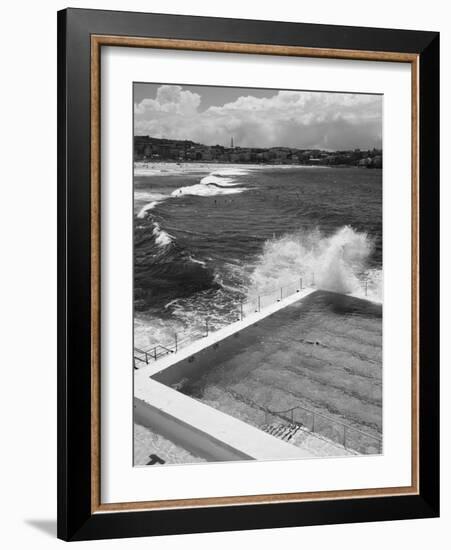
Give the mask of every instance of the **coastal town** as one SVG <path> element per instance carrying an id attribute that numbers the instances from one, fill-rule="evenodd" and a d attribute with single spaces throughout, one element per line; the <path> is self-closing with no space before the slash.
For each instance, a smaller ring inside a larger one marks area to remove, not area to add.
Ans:
<path id="1" fill-rule="evenodd" d="M 355 166 L 365 168 L 382 168 L 382 150 L 374 148 L 370 150 L 362 149 L 331 151 L 316 149 L 299 149 L 291 147 L 272 147 L 268 148 L 242 147 L 236 144 L 232 135 L 229 146 L 219 145 L 206 145 L 187 140 L 163 139 L 147 136 L 134 136 L 134 160 L 148 162 L 170 161 L 175 162 L 205 162 L 269 164 L 340 166 Z"/>

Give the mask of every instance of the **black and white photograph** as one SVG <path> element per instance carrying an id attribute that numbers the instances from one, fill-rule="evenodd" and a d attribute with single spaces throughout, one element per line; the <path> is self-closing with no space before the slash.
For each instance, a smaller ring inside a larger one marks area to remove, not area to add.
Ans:
<path id="1" fill-rule="evenodd" d="M 382 323 L 383 295 L 382 235 L 383 95 L 340 92 L 239 88 L 151 83 L 133 83 L 134 123 L 134 446 L 134 466 L 251 460 L 274 460 L 382 454 L 383 450 Z"/>
<path id="2" fill-rule="evenodd" d="M 378 550 L 395 547 L 422 550 L 450 538 L 451 506 L 449 479 L 451 400 L 447 398 L 451 354 L 450 217 L 446 205 L 451 203 L 451 111 L 451 29 L 445 2 L 363 5 L 359 0 L 311 2 L 211 2 L 110 0 L 26 2 L 5 4 L 3 12 L 2 161 L 2 386 L 2 540 L 6 549 L 52 550 L 64 542 L 84 542 L 83 550 L 97 550 L 101 544 L 126 550 L 235 550 L 313 549 Z"/>

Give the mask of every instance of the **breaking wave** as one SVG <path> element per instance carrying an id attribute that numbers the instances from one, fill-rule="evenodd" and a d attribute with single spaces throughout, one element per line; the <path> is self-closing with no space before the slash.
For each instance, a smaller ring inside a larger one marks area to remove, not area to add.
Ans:
<path id="1" fill-rule="evenodd" d="M 168 233 L 166 231 L 162 230 L 158 222 L 154 222 L 154 227 L 152 233 L 155 239 L 155 242 L 158 246 L 163 247 L 169 245 L 173 241 L 173 237 Z"/>
<path id="2" fill-rule="evenodd" d="M 250 278 L 249 296 L 270 291 L 275 288 L 287 285 L 302 277 L 304 286 L 313 284 L 320 289 L 367 298 L 376 301 L 382 301 L 382 270 L 370 268 L 370 259 L 374 246 L 374 240 L 365 232 L 358 232 L 349 226 L 344 226 L 331 235 L 326 236 L 318 229 L 285 235 L 279 238 L 266 241 L 262 253 L 255 266 Z"/>
<path id="3" fill-rule="evenodd" d="M 141 208 L 137 214 L 137 217 L 141 219 L 145 218 L 150 210 L 153 210 L 157 205 L 169 196 L 159 193 L 150 193 L 138 191 L 134 191 L 134 201 L 141 201 L 146 200 L 151 202 L 148 202 Z"/>
<path id="4" fill-rule="evenodd" d="M 172 192 L 171 197 L 179 197 L 185 195 L 193 195 L 206 197 L 220 195 L 238 194 L 247 190 L 247 188 L 240 187 L 240 184 L 233 177 L 248 173 L 243 169 L 224 169 L 213 172 L 201 179 L 199 183 L 191 186 L 187 186 L 179 188 Z"/>
<path id="5" fill-rule="evenodd" d="M 378 303 L 382 302 L 382 270 L 371 266 L 370 262 L 375 240 L 364 232 L 359 232 L 349 226 L 343 226 L 334 233 L 326 235 L 318 229 L 287 234 L 279 238 L 266 241 L 258 258 L 250 264 L 245 262 L 236 266 L 224 264 L 220 273 L 203 260 L 197 259 L 187 250 L 182 249 L 174 238 L 163 230 L 154 220 L 152 233 L 154 244 L 151 264 L 136 265 L 135 307 L 137 311 L 145 311 L 150 307 L 163 306 L 165 313 L 161 319 L 156 315 L 146 319 L 142 326 L 138 319 L 135 328 L 136 341 L 148 347 L 157 343 L 170 343 L 176 331 L 180 340 L 198 338 L 204 329 L 207 318 L 210 330 L 216 330 L 237 320 L 241 300 L 248 299 L 251 306 L 256 295 L 271 293 L 281 287 L 290 287 L 302 277 L 304 287 L 314 283 L 315 288 L 367 299 Z"/>
<path id="6" fill-rule="evenodd" d="M 142 208 L 137 215 L 137 217 L 141 219 L 145 217 L 148 211 L 152 210 L 159 202 L 160 201 L 151 201 L 153 202 L 149 203 Z"/>
<path id="7" fill-rule="evenodd" d="M 149 201 L 141 207 L 136 216 L 141 219 L 146 218 L 155 207 L 162 202 L 170 198 L 176 198 L 189 195 L 196 196 L 209 197 L 219 195 L 226 195 L 242 193 L 248 189 L 240 186 L 240 183 L 235 180 L 235 176 L 245 175 L 250 171 L 238 168 L 224 168 L 213 172 L 202 178 L 197 184 L 181 187 L 173 191 L 170 195 L 166 195 L 158 193 L 150 193 L 134 190 L 134 201 Z"/>
<path id="8" fill-rule="evenodd" d="M 177 241 L 176 237 L 164 230 L 154 216 L 149 213 L 143 222 L 135 225 L 135 249 L 140 251 L 134 255 L 134 299 L 135 311 L 161 311 L 175 296 L 182 297 L 192 296 L 201 291 L 217 288 L 213 270 L 201 259 L 196 258 L 194 253 L 188 248 Z"/>
<path id="9" fill-rule="evenodd" d="M 172 193 L 172 197 L 179 197 L 185 195 L 193 195 L 207 197 L 218 195 L 224 195 L 237 194 L 247 190 L 248 189 L 236 187 L 230 188 L 224 187 L 220 187 L 216 185 L 200 183 L 192 186 L 183 187 L 176 190 Z"/>

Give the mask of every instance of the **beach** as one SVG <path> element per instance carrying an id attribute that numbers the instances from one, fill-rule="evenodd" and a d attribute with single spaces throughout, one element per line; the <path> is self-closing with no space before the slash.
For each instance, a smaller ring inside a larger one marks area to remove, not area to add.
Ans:
<path id="1" fill-rule="evenodd" d="M 247 170 L 261 170 L 278 168 L 276 169 L 287 170 L 299 168 L 299 165 L 293 164 L 256 164 L 204 162 L 156 162 L 136 161 L 134 164 L 134 176 L 159 176 L 190 173 L 208 173 L 230 169 L 235 171 L 240 169 Z M 327 166 L 303 166 L 303 168 L 310 169 L 327 169 Z"/>

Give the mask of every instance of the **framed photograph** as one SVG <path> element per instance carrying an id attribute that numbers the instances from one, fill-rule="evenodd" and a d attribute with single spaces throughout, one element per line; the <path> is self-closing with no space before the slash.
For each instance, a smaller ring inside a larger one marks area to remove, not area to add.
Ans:
<path id="1" fill-rule="evenodd" d="M 58 13 L 59 356 L 58 379 L 58 537 L 75 540 L 433 517 L 439 514 L 438 268 L 439 34 L 431 32 L 70 9 Z"/>

